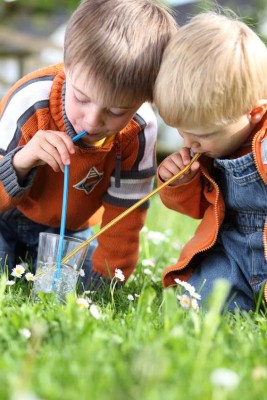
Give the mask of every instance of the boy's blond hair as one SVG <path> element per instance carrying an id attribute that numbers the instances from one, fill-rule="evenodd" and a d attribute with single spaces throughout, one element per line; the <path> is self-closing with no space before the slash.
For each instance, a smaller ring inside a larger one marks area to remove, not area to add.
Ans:
<path id="1" fill-rule="evenodd" d="M 155 86 L 155 102 L 161 115 L 167 124 L 178 127 L 190 127 L 198 125 L 205 126 L 220 126 L 234 122 L 253 108 L 260 99 L 265 99 L 267 95 L 267 48 L 257 35 L 246 25 L 234 16 L 219 15 L 213 12 L 207 12 L 193 17 L 189 23 L 179 29 L 170 41 L 164 53 L 162 64 Z"/>
<path id="2" fill-rule="evenodd" d="M 83 0 L 71 18 L 66 28 L 64 48 L 64 62 L 66 70 L 71 73 L 78 70 L 86 74 L 90 80 L 94 82 L 95 88 L 102 101 L 113 104 L 116 99 L 122 100 L 124 97 L 131 101 L 152 101 L 154 83 L 159 70 L 163 52 L 170 38 L 177 31 L 177 24 L 171 14 L 165 6 L 153 0 Z"/>

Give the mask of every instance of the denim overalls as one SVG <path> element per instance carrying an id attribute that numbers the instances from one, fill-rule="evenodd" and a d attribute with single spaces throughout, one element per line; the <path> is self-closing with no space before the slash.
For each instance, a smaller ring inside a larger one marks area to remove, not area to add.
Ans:
<path id="1" fill-rule="evenodd" d="M 267 279 L 267 263 L 264 257 L 263 230 L 267 214 L 267 188 L 256 169 L 252 153 L 236 159 L 214 159 L 214 165 L 216 173 L 215 179 L 223 195 L 226 208 L 226 216 L 220 229 L 216 243 L 211 249 L 204 253 L 204 257 L 188 281 L 198 289 L 206 279 L 201 294 L 203 303 L 212 289 L 216 278 L 225 278 L 231 283 L 231 290 L 228 300 L 227 307 L 229 311 L 233 311 L 236 307 L 246 310 L 252 310 L 255 306 L 255 296 L 260 292 L 262 285 Z"/>

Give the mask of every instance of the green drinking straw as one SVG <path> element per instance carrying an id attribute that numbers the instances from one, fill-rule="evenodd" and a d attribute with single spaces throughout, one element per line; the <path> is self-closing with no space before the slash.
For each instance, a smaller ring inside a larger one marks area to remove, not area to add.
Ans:
<path id="1" fill-rule="evenodd" d="M 57 258 L 56 271 L 55 273 L 53 285 L 57 282 L 55 281 L 60 278 L 61 272 L 61 264 L 63 249 L 65 231 L 66 221 L 67 206 L 68 194 L 69 169 L 69 166 L 65 164 L 64 171 L 64 178 L 63 191 L 62 210 L 61 219 L 60 232 L 58 250 Z M 77 141 L 88 132 L 84 131 L 83 131 L 78 134 L 72 138 L 72 141 L 75 142 Z"/>

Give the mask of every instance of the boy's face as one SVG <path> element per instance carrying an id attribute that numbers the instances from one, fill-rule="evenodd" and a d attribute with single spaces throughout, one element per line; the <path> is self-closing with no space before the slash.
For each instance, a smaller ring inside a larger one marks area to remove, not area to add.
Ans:
<path id="1" fill-rule="evenodd" d="M 240 148 L 240 147 L 248 138 L 254 126 L 250 121 L 249 115 L 247 114 L 239 118 L 239 120 L 231 124 L 220 127 L 216 126 L 207 128 L 208 127 L 178 127 L 179 134 L 184 138 L 184 146 L 192 149 L 193 153 L 202 153 L 211 158 L 216 158 L 225 157 L 233 153 Z"/>
<path id="2" fill-rule="evenodd" d="M 126 103 L 122 104 L 116 104 L 104 105 L 95 99 L 94 93 L 89 89 L 93 87 L 93 82 L 88 81 L 85 77 L 85 74 L 71 74 L 66 73 L 66 87 L 65 108 L 67 116 L 77 134 L 78 133 L 84 130 L 88 133 L 83 138 L 84 141 L 90 143 L 96 142 L 102 139 L 110 136 L 122 130 L 128 123 L 137 110 L 141 105 L 141 103 L 131 104 Z"/>

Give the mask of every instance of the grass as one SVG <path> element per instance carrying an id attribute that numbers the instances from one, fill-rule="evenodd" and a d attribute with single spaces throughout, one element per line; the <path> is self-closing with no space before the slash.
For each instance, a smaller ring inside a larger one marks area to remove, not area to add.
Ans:
<path id="1" fill-rule="evenodd" d="M 162 270 L 176 258 L 180 247 L 193 233 L 196 222 L 165 209 L 160 203 L 158 198 L 154 198 L 147 222 L 147 231 L 142 232 L 140 261 L 135 273 L 123 288 L 111 293 L 108 289 L 103 296 L 95 294 L 89 296 L 94 307 L 78 308 L 74 294 L 70 296 L 65 305 L 59 304 L 53 296 L 43 296 L 39 302 L 31 302 L 31 283 L 22 278 L 17 280 L 15 285 L 7 287 L 4 276 L 0 284 L 0 399 L 23 400 L 81 400 L 86 399 L 137 400 L 221 400 L 225 399 L 262 400 L 267 399 L 267 329 L 266 312 L 226 314 L 222 315 L 219 310 L 225 296 L 225 282 L 218 282 L 217 290 L 213 295 L 210 308 L 206 312 L 182 308 L 176 298 L 176 291 L 172 289 L 162 291 L 161 280 Z"/>

